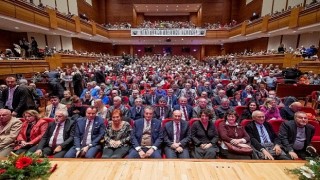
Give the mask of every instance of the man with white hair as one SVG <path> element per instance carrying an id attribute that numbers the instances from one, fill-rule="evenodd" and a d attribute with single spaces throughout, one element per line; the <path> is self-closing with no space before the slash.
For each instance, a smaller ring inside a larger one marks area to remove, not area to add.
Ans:
<path id="1" fill-rule="evenodd" d="M 127 107 L 122 104 L 122 101 L 121 97 L 117 96 L 116 95 L 113 99 L 113 105 L 109 107 L 107 112 L 106 119 L 111 120 L 111 116 L 113 111 L 116 109 L 120 109 L 120 110 L 122 114 L 122 116 L 129 118 L 131 117 L 131 115 L 130 111 Z"/>

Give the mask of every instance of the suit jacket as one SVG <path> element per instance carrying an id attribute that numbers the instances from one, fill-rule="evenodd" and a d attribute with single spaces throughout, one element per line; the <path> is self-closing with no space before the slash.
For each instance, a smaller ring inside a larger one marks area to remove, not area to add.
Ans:
<path id="1" fill-rule="evenodd" d="M 31 92 L 26 86 L 21 85 L 16 88 L 13 95 L 12 106 L 13 110 L 17 113 L 17 117 L 22 117 L 24 111 L 25 111 L 31 108 L 34 108 L 35 106 Z M 8 88 L 2 91 L 2 95 L 0 99 L 0 109 L 3 108 L 5 108 L 9 93 L 9 89 Z"/>
<path id="2" fill-rule="evenodd" d="M 73 145 L 75 126 L 75 121 L 68 118 L 65 121 L 63 132 L 63 138 L 64 142 L 61 144 L 59 145 L 61 146 L 63 150 L 68 150 Z M 51 137 L 55 135 L 53 134 L 56 127 L 56 122 L 50 122 L 46 131 L 38 145 L 38 149 L 42 150 L 43 148 L 48 147 L 49 147 L 49 142 Z"/>
<path id="3" fill-rule="evenodd" d="M 176 96 L 177 95 L 172 95 L 172 101 L 170 105 L 169 102 L 169 97 L 168 96 L 164 96 L 164 97 L 167 101 L 167 105 L 171 107 L 169 108 L 172 108 L 176 105 L 178 104 L 178 100 Z"/>
<path id="4" fill-rule="evenodd" d="M 171 108 L 167 106 L 162 107 L 165 108 L 164 109 L 164 113 L 163 111 L 164 115 L 163 114 L 165 120 L 166 117 L 167 118 L 171 117 Z M 153 117 L 160 120 L 160 109 L 161 107 L 159 106 L 155 106 L 154 109 L 154 115 Z"/>
<path id="5" fill-rule="evenodd" d="M 255 149 L 259 151 L 260 150 L 263 148 L 264 148 L 261 144 L 261 142 L 259 132 L 254 121 L 253 121 L 249 123 L 248 123 L 245 128 L 246 131 L 250 137 L 251 144 Z M 281 142 L 277 135 L 274 131 L 272 127 L 269 122 L 265 121 L 263 124 L 267 132 L 272 143 L 276 144 L 281 146 Z"/>
<path id="6" fill-rule="evenodd" d="M 184 121 L 180 121 L 180 137 L 179 142 L 181 143 L 181 147 L 184 148 L 186 148 L 191 140 L 191 135 L 189 129 L 188 122 Z M 174 135 L 175 137 L 174 130 L 174 121 L 172 121 L 167 123 L 163 129 L 164 145 L 170 147 L 174 142 Z"/>
<path id="7" fill-rule="evenodd" d="M 55 110 L 56 113 L 58 110 L 68 111 L 67 106 L 63 104 L 59 103 Z M 52 104 L 51 104 L 47 106 L 46 105 L 45 116 L 45 117 L 49 117 L 51 113 L 52 109 Z"/>
<path id="8" fill-rule="evenodd" d="M 144 94 L 143 97 L 144 104 L 149 105 L 159 104 L 158 103 L 158 102 L 161 97 L 161 96 L 154 95 L 148 94 Z M 155 96 L 153 101 L 152 99 L 153 95 L 154 96 Z"/>
<path id="9" fill-rule="evenodd" d="M 124 105 L 120 105 L 120 109 L 123 116 L 126 117 L 130 118 L 131 117 L 131 113 L 129 109 L 125 106 Z M 111 120 L 111 117 L 112 113 L 115 108 L 114 106 L 110 106 L 107 111 L 106 119 Z"/>
<path id="10" fill-rule="evenodd" d="M 294 120 L 294 116 L 295 112 L 294 112 L 287 106 L 285 107 L 280 110 L 280 114 L 283 119 L 288 120 Z"/>
<path id="11" fill-rule="evenodd" d="M 192 117 L 193 110 L 192 106 L 188 105 L 186 105 L 187 114 L 189 119 L 189 121 Z M 181 108 L 179 104 L 175 106 L 174 106 L 172 111 L 177 110 L 181 110 L 183 112 L 180 108 Z"/>
<path id="12" fill-rule="evenodd" d="M 230 102 L 230 106 L 239 106 L 236 100 L 235 99 L 231 99 Z M 246 104 L 244 99 L 242 99 L 240 100 L 241 106 L 244 106 Z"/>
<path id="13" fill-rule="evenodd" d="M 47 128 L 48 128 L 48 122 L 45 120 L 39 119 L 36 123 L 32 128 L 30 132 L 30 143 L 33 145 L 35 145 L 39 143 L 42 137 L 45 133 Z M 28 122 L 26 121 L 24 121 L 22 125 L 22 127 L 19 134 L 17 138 L 17 141 L 26 141 L 27 143 L 27 138 L 26 134 L 28 126 Z M 19 145 L 14 148 L 16 150 L 21 148 L 21 146 Z"/>
<path id="14" fill-rule="evenodd" d="M 104 123 L 104 120 L 100 117 L 96 116 L 93 122 L 91 134 L 91 143 L 93 147 L 99 145 L 100 141 L 104 136 L 105 135 L 106 127 Z M 79 118 L 76 123 L 75 127 L 74 146 L 77 148 L 81 148 L 81 142 L 82 142 L 85 131 L 87 119 L 86 117 L 82 117 L 84 118 Z"/>
<path id="15" fill-rule="evenodd" d="M 201 114 L 200 116 L 201 108 L 198 106 L 197 106 L 193 108 L 192 118 L 200 118 Z M 213 108 L 212 107 L 208 107 L 207 105 L 206 109 L 209 109 L 212 113 L 212 118 L 209 120 L 214 121 L 217 119 L 217 118 L 215 114 L 215 112 Z"/>
<path id="16" fill-rule="evenodd" d="M 140 112 L 137 112 L 136 106 L 134 106 L 130 108 L 130 113 L 131 117 L 130 118 L 134 120 L 140 119 L 143 118 L 144 112 L 144 107 L 141 107 L 141 108 Z"/>
<path id="17" fill-rule="evenodd" d="M 11 146 L 14 142 L 20 131 L 22 124 L 22 123 L 19 119 L 12 117 L 7 124 L 0 132 L 0 151 L 4 148 Z"/>
<path id="18" fill-rule="evenodd" d="M 292 151 L 293 149 L 293 145 L 296 139 L 297 131 L 297 126 L 295 121 L 288 121 L 281 124 L 279 132 L 279 137 L 284 148 L 286 152 Z M 306 139 L 305 141 L 303 150 L 305 150 L 307 146 L 309 146 L 311 142 L 312 137 L 313 137 L 315 132 L 315 128 L 312 125 L 308 124 L 305 127 L 305 133 Z"/>
<path id="19" fill-rule="evenodd" d="M 152 119 L 151 122 L 151 134 L 152 146 L 156 146 L 159 149 L 161 146 L 163 139 L 163 137 L 161 129 L 161 121 L 160 121 L 156 119 Z M 141 141 L 143 133 L 144 125 L 144 120 L 143 118 L 135 121 L 131 136 L 131 141 L 133 145 L 134 148 L 141 146 Z"/>

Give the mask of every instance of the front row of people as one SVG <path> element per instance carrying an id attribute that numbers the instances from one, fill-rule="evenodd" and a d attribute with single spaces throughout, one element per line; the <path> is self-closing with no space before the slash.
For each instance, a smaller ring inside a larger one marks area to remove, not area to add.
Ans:
<path id="1" fill-rule="evenodd" d="M 280 126 L 279 137 L 274 131 L 269 123 L 265 119 L 264 113 L 260 111 L 255 111 L 251 114 L 253 120 L 244 127 L 237 123 L 237 114 L 231 110 L 226 112 L 223 121 L 212 122 L 210 110 L 201 110 L 200 115 L 200 120 L 196 121 L 190 126 L 190 122 L 182 120 L 182 112 L 178 110 L 173 111 L 173 120 L 164 124 L 153 117 L 154 109 L 148 105 L 144 110 L 144 118 L 135 121 L 133 125 L 125 121 L 120 110 L 116 109 L 112 112 L 111 119 L 106 126 L 104 120 L 96 115 L 97 111 L 95 107 L 87 108 L 85 117 L 73 121 L 64 110 L 57 110 L 54 117 L 55 121 L 49 123 L 44 119 L 40 119 L 37 111 L 29 110 L 24 113 L 24 122 L 12 117 L 10 111 L 5 109 L 0 109 L 0 156 L 6 156 L 12 151 L 18 154 L 27 152 L 31 152 L 41 156 L 52 156 L 58 158 L 73 158 L 77 157 L 94 158 L 98 152 L 102 152 L 103 158 L 152 158 L 162 158 L 162 149 L 167 158 L 190 158 L 191 154 L 195 158 L 204 158 L 211 159 L 216 158 L 217 154 L 223 158 L 234 159 L 291 159 L 304 159 L 309 156 L 307 148 L 316 151 L 311 145 L 311 141 L 316 129 L 308 123 L 307 115 L 303 112 L 295 112 L 294 121 L 286 121 Z"/>

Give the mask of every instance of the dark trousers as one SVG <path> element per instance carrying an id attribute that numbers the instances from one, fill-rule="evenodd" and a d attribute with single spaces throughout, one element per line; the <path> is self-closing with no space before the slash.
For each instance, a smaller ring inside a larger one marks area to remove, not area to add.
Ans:
<path id="1" fill-rule="evenodd" d="M 218 150 L 216 148 L 212 147 L 211 147 L 207 149 L 203 149 L 200 147 L 195 147 L 195 155 L 194 153 L 195 158 L 200 159 L 214 159 L 216 158 L 216 154 Z"/>
<path id="2" fill-rule="evenodd" d="M 94 158 L 97 153 L 101 148 L 101 145 L 97 145 L 97 146 L 90 147 L 88 151 L 86 152 L 85 157 L 86 158 Z M 65 155 L 64 157 L 67 158 L 75 158 L 76 156 L 77 151 L 75 146 L 73 146 Z"/>
<path id="3" fill-rule="evenodd" d="M 130 146 L 123 146 L 125 147 L 113 148 L 104 148 L 103 151 L 102 158 L 122 158 L 128 153 L 130 148 L 128 147 Z"/>
<path id="4" fill-rule="evenodd" d="M 34 153 L 37 149 L 37 144 L 36 146 L 32 146 L 22 147 L 19 149 L 14 151 L 14 153 L 19 155 L 23 153 L 28 153 L 26 152 Z"/>
<path id="5" fill-rule="evenodd" d="M 140 158 L 140 156 L 138 152 L 137 153 L 136 149 L 132 148 L 129 153 L 128 158 Z M 158 149 L 154 151 L 149 158 L 161 158 L 161 151 Z M 147 148 L 142 148 L 143 151 L 146 152 L 150 149 Z"/>
<path id="6" fill-rule="evenodd" d="M 165 147 L 164 151 L 165 149 L 165 152 L 166 158 L 173 159 L 178 158 L 185 159 L 190 158 L 189 151 L 187 148 L 183 149 L 183 152 L 179 153 L 169 147 Z"/>
<path id="7" fill-rule="evenodd" d="M 44 147 L 42 150 L 42 156 L 44 157 L 53 156 L 55 158 L 63 158 L 66 153 L 67 153 L 68 149 L 63 149 L 59 152 L 53 154 L 53 150 L 52 148 L 48 146 L 49 147 Z M 31 148 L 30 147 L 29 152 L 30 152 L 34 153 L 38 148 L 38 146 L 35 146 Z"/>

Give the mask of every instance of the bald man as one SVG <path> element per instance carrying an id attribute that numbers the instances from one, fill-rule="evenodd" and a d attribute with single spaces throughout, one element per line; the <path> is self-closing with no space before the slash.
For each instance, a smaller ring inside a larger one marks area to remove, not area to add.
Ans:
<path id="1" fill-rule="evenodd" d="M 182 117 L 182 112 L 179 110 L 175 110 L 173 113 L 172 118 L 173 116 L 173 121 L 167 122 L 163 128 L 163 132 L 165 148 L 165 153 L 167 158 L 190 158 L 189 154 L 188 145 L 191 139 L 190 135 L 189 130 L 188 122 L 181 119 Z"/>
<path id="2" fill-rule="evenodd" d="M 18 119 L 14 117 L 12 117 L 12 114 L 10 110 L 4 109 L 0 109 L 0 157 L 4 157 L 8 155 L 12 150 L 12 146 L 18 135 L 22 126 L 22 122 Z"/>
<path id="3" fill-rule="evenodd" d="M 300 110 L 303 106 L 300 102 L 294 102 L 289 106 L 287 106 L 281 109 L 280 112 L 281 117 L 286 120 L 294 120 L 294 114 Z"/>

